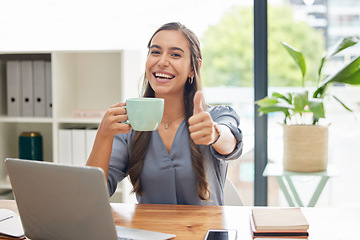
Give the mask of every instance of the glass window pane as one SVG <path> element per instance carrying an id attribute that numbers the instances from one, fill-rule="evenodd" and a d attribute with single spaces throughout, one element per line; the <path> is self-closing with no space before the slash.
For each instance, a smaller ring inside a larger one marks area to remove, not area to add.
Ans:
<path id="1" fill-rule="evenodd" d="M 230 161 L 228 171 L 228 175 L 240 194 L 244 205 L 253 205 L 254 187 L 254 156 L 253 152 L 254 144 L 254 113 L 253 62 L 253 8 L 252 4 L 238 3 L 227 9 L 223 14 L 219 22 L 209 26 L 202 37 L 203 49 L 204 65 L 202 69 L 202 77 L 204 85 L 204 93 L 209 104 L 214 105 L 224 104 L 229 105 L 235 109 L 239 115 L 241 120 L 240 126 L 243 132 L 244 142 L 244 150 L 242 156 L 236 161 Z"/>
<path id="2" fill-rule="evenodd" d="M 319 69 L 321 65 L 321 60 L 330 49 L 342 38 L 359 35 L 360 8 L 359 1 L 313 0 L 285 0 L 283 1 L 272 1 L 269 8 L 269 96 L 274 92 L 286 93 L 291 92 L 298 92 L 308 90 L 311 98 L 315 89 L 327 77 L 333 75 L 352 60 L 360 55 L 360 47 L 359 43 L 345 50 L 326 60 L 319 78 Z M 359 205 L 360 195 L 348 188 L 355 181 L 357 172 L 353 169 L 358 169 L 359 165 L 358 157 L 360 152 L 359 148 L 355 147 L 356 137 L 360 135 L 360 129 L 356 119 L 360 112 L 359 104 L 360 100 L 359 93 L 360 87 L 337 83 L 328 87 L 324 101 L 326 119 L 319 122 L 323 124 L 330 123 L 329 132 L 329 143 L 328 160 L 330 164 L 335 164 L 341 170 L 339 177 L 331 178 L 320 197 L 316 206 L 334 206 Z M 283 165 L 283 129 L 281 125 L 284 121 L 284 113 L 269 113 L 269 129 L 268 140 L 269 162 Z M 310 201 L 311 195 L 319 179 L 315 177 L 301 178 L 296 176 L 294 183 L 305 205 Z M 269 205 L 289 206 L 284 196 L 275 178 L 269 176 Z M 286 49 L 280 42 L 285 42 L 302 53 L 306 63 L 306 73 L 304 78 L 298 65 Z M 351 113 L 330 95 L 334 95 L 355 112 Z M 292 123 L 301 123 L 298 115 L 292 118 Z"/>

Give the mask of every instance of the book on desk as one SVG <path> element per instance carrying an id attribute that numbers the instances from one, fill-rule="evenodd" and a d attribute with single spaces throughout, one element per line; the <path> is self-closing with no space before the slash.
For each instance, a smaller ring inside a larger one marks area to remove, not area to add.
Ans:
<path id="1" fill-rule="evenodd" d="M 287 237 L 306 238 L 310 235 L 308 233 L 309 225 L 307 221 L 300 208 L 253 208 L 251 212 L 250 219 L 250 224 L 253 236 L 254 237 Z"/>

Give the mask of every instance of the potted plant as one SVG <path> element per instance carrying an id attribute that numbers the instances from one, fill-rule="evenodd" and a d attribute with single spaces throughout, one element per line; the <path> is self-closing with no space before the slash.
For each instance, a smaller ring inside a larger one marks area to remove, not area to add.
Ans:
<path id="1" fill-rule="evenodd" d="M 332 48 L 331 48 L 321 60 L 318 72 L 318 77 L 316 86 L 313 92 L 309 91 L 305 86 L 306 65 L 303 54 L 295 48 L 284 42 L 281 43 L 296 63 L 301 71 L 302 77 L 302 91 L 282 93 L 274 92 L 270 97 L 266 97 L 255 102 L 259 106 L 258 111 L 260 115 L 275 112 L 282 112 L 284 115 L 283 125 L 284 133 L 284 155 L 283 163 L 286 170 L 306 172 L 326 170 L 327 165 L 328 155 L 328 125 L 323 125 L 319 124 L 319 120 L 326 117 L 324 105 L 325 96 L 328 95 L 327 90 L 332 83 L 352 84 L 350 85 L 360 84 L 360 56 L 355 58 L 334 74 L 324 78 L 322 71 L 325 62 L 340 52 L 354 45 L 360 41 L 360 37 L 348 37 L 341 40 Z M 332 96 L 346 109 L 352 111 L 339 99 L 336 96 Z"/>

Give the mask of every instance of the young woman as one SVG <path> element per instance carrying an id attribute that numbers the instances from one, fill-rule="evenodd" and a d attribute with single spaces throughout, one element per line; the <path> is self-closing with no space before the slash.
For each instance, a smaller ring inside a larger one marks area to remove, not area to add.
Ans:
<path id="1" fill-rule="evenodd" d="M 223 191 L 227 170 L 227 160 L 237 159 L 241 155 L 242 149 L 242 134 L 239 128 L 239 118 L 235 111 L 227 106 L 209 107 L 205 105 L 201 90 L 200 68 L 202 63 L 199 41 L 193 32 L 179 23 L 168 23 L 159 28 L 151 38 L 148 44 L 148 52 L 144 82 L 143 97 L 150 97 L 163 98 L 165 102 L 163 118 L 161 123 L 157 130 L 152 132 L 138 132 L 133 130 L 130 125 L 122 123 L 127 120 L 125 103 L 119 103 L 108 109 L 100 124 L 91 155 L 86 165 L 102 167 L 107 177 L 109 190 L 111 196 L 115 191 L 118 183 L 128 175 L 139 203 L 171 204 L 214 205 L 223 205 Z"/>

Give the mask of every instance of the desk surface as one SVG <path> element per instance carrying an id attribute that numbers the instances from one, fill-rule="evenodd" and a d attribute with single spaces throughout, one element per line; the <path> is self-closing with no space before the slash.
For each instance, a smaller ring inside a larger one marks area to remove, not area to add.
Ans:
<path id="1" fill-rule="evenodd" d="M 112 205 L 114 217 L 116 225 L 128 227 L 176 234 L 176 240 L 181 239 L 203 240 L 207 229 L 213 228 L 230 228 L 238 230 L 238 240 L 252 240 L 249 224 L 249 214 L 252 207 L 224 206 L 195 206 L 173 205 L 124 204 L 117 203 Z M 325 240 L 356 239 L 358 235 L 357 229 L 360 224 L 360 208 L 302 208 L 310 226 L 309 233 L 310 235 L 309 240 Z M 17 212 L 15 201 L 9 200 L 0 200 L 0 208 L 6 208 Z"/>

